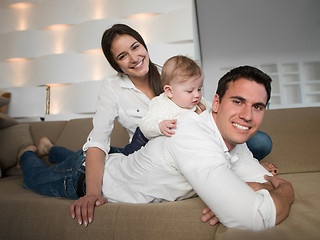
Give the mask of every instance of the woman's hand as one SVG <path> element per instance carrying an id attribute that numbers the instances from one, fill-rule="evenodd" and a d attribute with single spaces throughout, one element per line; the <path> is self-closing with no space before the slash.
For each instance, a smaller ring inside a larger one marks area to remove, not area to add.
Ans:
<path id="1" fill-rule="evenodd" d="M 217 223 L 220 221 L 219 220 L 215 215 L 210 209 L 208 206 L 206 207 L 202 210 L 202 214 L 201 221 L 205 223 L 205 222 L 209 221 L 209 223 L 212 227 L 213 226 Z"/>
<path id="2" fill-rule="evenodd" d="M 176 127 L 176 125 L 177 119 L 173 119 L 175 120 L 164 120 L 159 123 L 159 126 L 160 132 L 166 136 L 170 137 L 176 133 L 171 129 L 177 128 Z"/>
<path id="3" fill-rule="evenodd" d="M 85 195 L 84 197 L 78 198 L 80 199 L 74 201 L 72 205 L 70 207 L 70 214 L 72 218 L 76 218 L 79 225 L 85 224 L 83 225 L 86 226 L 93 221 L 94 212 L 94 208 L 97 206 L 98 207 L 108 202 L 106 198 L 101 197 L 101 195 Z"/>

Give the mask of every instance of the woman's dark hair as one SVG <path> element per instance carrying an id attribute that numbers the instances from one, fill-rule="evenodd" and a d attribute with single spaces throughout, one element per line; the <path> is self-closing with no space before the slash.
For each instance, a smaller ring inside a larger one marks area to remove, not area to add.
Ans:
<path id="1" fill-rule="evenodd" d="M 269 102 L 271 94 L 271 85 L 272 79 L 266 74 L 260 70 L 254 67 L 250 66 L 242 66 L 235 68 L 230 71 L 223 76 L 219 81 L 218 83 L 218 87 L 216 92 L 219 96 L 220 102 L 228 89 L 229 85 L 230 82 L 235 81 L 241 78 L 244 78 L 257 83 L 262 84 L 263 84 L 266 90 L 267 94 L 267 103 Z"/>
<path id="2" fill-rule="evenodd" d="M 128 26 L 124 24 L 115 24 L 110 28 L 105 31 L 102 38 L 101 43 L 102 48 L 103 52 L 109 63 L 118 73 L 124 73 L 114 59 L 112 54 L 111 51 L 111 45 L 115 37 L 119 36 L 120 35 L 129 35 L 136 39 L 139 43 L 143 45 L 147 51 L 148 51 L 147 47 L 141 35 L 135 30 Z M 163 91 L 162 87 L 161 86 L 160 74 L 158 70 L 158 68 L 150 59 L 149 61 L 149 71 L 148 75 L 149 83 L 153 90 L 156 96 L 162 93 Z"/>

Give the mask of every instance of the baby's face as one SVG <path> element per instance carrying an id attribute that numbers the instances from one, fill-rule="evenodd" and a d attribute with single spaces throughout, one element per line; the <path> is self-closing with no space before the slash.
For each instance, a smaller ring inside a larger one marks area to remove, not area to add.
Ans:
<path id="1" fill-rule="evenodd" d="M 180 81 L 172 81 L 174 82 L 170 85 L 171 87 L 171 92 L 170 96 L 168 96 L 172 101 L 180 107 L 183 108 L 191 109 L 201 101 L 202 95 L 201 91 L 203 84 L 203 76 L 194 76 L 196 77 L 192 77 L 187 80 L 182 82 Z"/>

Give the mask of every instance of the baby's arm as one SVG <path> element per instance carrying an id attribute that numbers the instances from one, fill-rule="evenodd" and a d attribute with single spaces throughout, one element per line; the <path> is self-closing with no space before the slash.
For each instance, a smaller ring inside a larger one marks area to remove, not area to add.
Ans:
<path id="1" fill-rule="evenodd" d="M 175 134 L 175 133 L 176 132 L 171 129 L 176 128 L 176 125 L 177 119 L 172 119 L 174 120 L 164 120 L 159 123 L 159 126 L 160 132 L 166 136 L 170 137 Z"/>
<path id="2" fill-rule="evenodd" d="M 158 136 L 163 135 L 162 134 L 159 128 L 159 124 L 162 120 L 163 115 L 163 109 L 162 107 L 163 105 L 160 98 L 161 94 L 160 96 L 156 97 L 153 98 L 150 103 L 149 106 L 147 113 L 143 116 L 140 122 L 140 129 L 146 138 L 150 139 Z"/>

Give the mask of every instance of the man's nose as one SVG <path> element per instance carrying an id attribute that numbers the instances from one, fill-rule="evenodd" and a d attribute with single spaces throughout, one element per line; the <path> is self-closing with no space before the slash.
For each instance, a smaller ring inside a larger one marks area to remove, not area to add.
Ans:
<path id="1" fill-rule="evenodd" d="M 252 110 L 251 106 L 245 106 L 245 105 L 241 108 L 239 116 L 240 118 L 245 120 L 246 121 L 250 121 L 252 118 Z"/>

